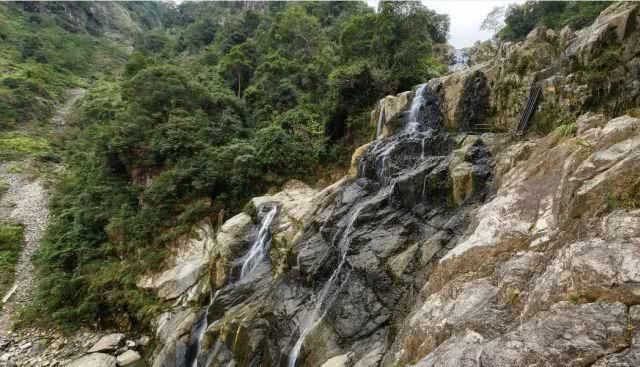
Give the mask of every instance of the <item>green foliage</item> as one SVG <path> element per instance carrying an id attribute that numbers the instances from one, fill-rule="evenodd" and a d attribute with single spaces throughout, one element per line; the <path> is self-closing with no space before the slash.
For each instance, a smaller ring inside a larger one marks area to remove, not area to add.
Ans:
<path id="1" fill-rule="evenodd" d="M 602 47 L 595 56 L 579 69 L 578 75 L 587 83 L 593 85 L 604 84 L 607 82 L 609 71 L 621 64 L 621 58 L 623 50 L 621 45 L 617 42 L 611 42 L 606 47 Z"/>
<path id="2" fill-rule="evenodd" d="M 569 111 L 565 108 L 559 107 L 555 108 L 546 108 L 538 111 L 534 114 L 533 121 L 533 129 L 541 135 L 554 134 L 555 137 L 559 138 L 573 134 L 571 131 L 573 125 L 575 128 L 575 121 L 576 117 Z M 558 131 L 554 132 L 556 128 Z M 563 133 L 560 135 L 556 134 Z"/>
<path id="3" fill-rule="evenodd" d="M 506 12 L 505 21 L 505 26 L 498 32 L 498 36 L 502 39 L 509 41 L 516 41 L 524 39 L 529 32 L 538 26 L 544 26 L 552 29 L 559 30 L 566 26 L 575 30 L 580 29 L 592 23 L 599 14 L 603 10 L 612 3 L 608 1 L 568 1 L 564 2 L 544 1 L 527 1 L 522 4 L 514 4 L 509 6 Z"/>
<path id="4" fill-rule="evenodd" d="M 15 268 L 17 264 L 20 251 L 23 245 L 24 239 L 24 234 L 23 227 L 19 225 L 7 224 L 0 224 L 0 294 L 4 295 L 13 284 L 15 277 Z"/>
<path id="5" fill-rule="evenodd" d="M 120 114 L 124 112 L 125 104 L 122 100 L 120 86 L 117 81 L 104 79 L 100 79 L 94 83 L 93 87 L 90 89 L 81 101 L 81 108 L 85 115 L 85 119 L 94 122 L 103 122 L 111 120 Z"/>
<path id="6" fill-rule="evenodd" d="M 607 202 L 609 210 L 624 208 L 625 209 L 636 209 L 640 208 L 640 178 L 634 178 L 630 180 L 628 184 L 620 194 L 616 195 L 609 195 Z"/>
<path id="7" fill-rule="evenodd" d="M 31 136 L 13 132 L 11 133 L 4 133 L 0 134 L 0 159 L 5 160 L 13 160 L 26 157 L 43 157 L 52 153 L 51 149 L 47 140 L 43 138 L 29 137 Z"/>
<path id="8" fill-rule="evenodd" d="M 577 126 L 576 123 L 571 123 L 569 124 L 564 124 L 559 126 L 553 130 L 552 134 L 558 139 L 566 137 L 574 137 L 577 130 Z"/>
<path id="9" fill-rule="evenodd" d="M 10 128 L 32 121 L 44 121 L 51 115 L 54 105 L 62 100 L 65 90 L 69 87 L 84 84 L 83 80 L 98 72 L 102 73 L 123 62 L 125 57 L 125 51 L 122 46 L 106 38 L 96 37 L 85 32 L 70 31 L 64 28 L 65 21 L 61 22 L 62 17 L 68 16 L 66 10 L 56 8 L 53 3 L 44 5 L 45 9 L 30 9 L 27 4 L 15 3 L 2 3 L 0 8 L 0 67 L 3 71 L 0 81 L 0 128 Z"/>

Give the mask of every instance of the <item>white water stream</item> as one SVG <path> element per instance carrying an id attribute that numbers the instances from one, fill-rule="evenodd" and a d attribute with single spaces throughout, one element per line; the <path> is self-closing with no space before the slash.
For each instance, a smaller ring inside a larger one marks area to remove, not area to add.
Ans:
<path id="1" fill-rule="evenodd" d="M 346 261 L 346 256 L 348 252 L 350 244 L 349 237 L 353 230 L 355 221 L 356 221 L 364 205 L 358 208 L 351 217 L 348 225 L 341 237 L 338 246 L 340 253 L 340 262 L 329 279 L 324 285 L 319 294 L 319 298 L 312 312 L 306 320 L 304 329 L 302 329 L 299 337 L 289 355 L 288 363 L 288 367 L 295 367 L 298 358 L 307 335 L 320 323 L 336 299 L 341 290 L 341 288 L 348 280 L 343 281 L 341 285 L 335 291 L 331 292 L 337 283 L 339 275 Z"/>
<path id="2" fill-rule="evenodd" d="M 268 250 L 267 248 L 271 241 L 271 225 L 277 211 L 277 206 L 274 206 L 265 216 L 262 220 L 257 239 L 254 242 L 248 253 L 244 256 L 241 268 L 240 277 L 240 281 L 244 278 L 256 268 L 265 258 Z"/>
<path id="3" fill-rule="evenodd" d="M 383 125 L 385 118 L 384 103 L 384 99 L 379 101 L 380 111 L 378 120 L 377 124 L 376 139 L 379 139 L 383 129 Z"/>
<path id="4" fill-rule="evenodd" d="M 419 85 L 412 100 L 409 112 L 408 122 L 406 126 L 405 131 L 410 132 L 416 132 L 421 122 L 421 113 L 420 109 L 425 101 L 424 94 L 424 90 L 427 86 L 425 82 L 424 84 Z"/>
<path id="5" fill-rule="evenodd" d="M 277 207 L 275 204 L 272 209 L 264 216 L 261 222 L 257 237 L 248 252 L 242 259 L 240 275 L 238 281 L 241 281 L 249 275 L 266 257 L 271 240 L 271 226 L 277 212 Z M 198 367 L 197 357 L 200 352 L 200 348 L 203 336 L 208 326 L 207 316 L 209 307 L 207 307 L 205 312 L 196 325 L 194 332 L 196 338 L 197 348 L 197 352 L 193 361 L 190 367 Z M 209 306 L 214 302 L 221 289 L 218 289 L 212 297 Z"/>

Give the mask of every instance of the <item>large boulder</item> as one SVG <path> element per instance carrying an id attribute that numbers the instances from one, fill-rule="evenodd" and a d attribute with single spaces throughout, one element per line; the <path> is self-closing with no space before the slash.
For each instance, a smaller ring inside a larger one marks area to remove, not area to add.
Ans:
<path id="1" fill-rule="evenodd" d="M 115 333 L 106 335 L 101 338 L 89 349 L 88 353 L 105 352 L 112 352 L 116 350 L 124 341 L 126 335 L 119 333 Z"/>
<path id="2" fill-rule="evenodd" d="M 359 173 L 360 161 L 363 156 L 372 143 L 371 142 L 361 146 L 356 149 L 352 155 L 348 176 L 351 178 L 356 178 Z"/>
<path id="3" fill-rule="evenodd" d="M 496 196 L 492 201 L 477 210 L 477 227 L 470 235 L 446 256 L 459 255 L 475 246 L 493 246 L 514 237 L 528 237 L 533 245 L 544 243 L 557 231 L 559 222 L 566 219 L 602 213 L 612 201 L 620 197 L 634 184 L 635 174 L 640 168 L 640 132 L 637 127 L 640 120 L 628 117 L 620 117 L 610 121 L 596 134 L 597 138 L 590 143 L 579 137 L 558 143 L 552 139 L 541 141 L 528 161 L 523 162 L 500 177 L 501 183 Z M 502 154 L 513 154 L 508 150 L 497 156 L 500 163 Z"/>
<path id="4" fill-rule="evenodd" d="M 214 240 L 213 229 L 210 222 L 206 221 L 197 225 L 193 234 L 186 236 L 178 241 L 178 245 L 174 248 L 165 270 L 159 273 L 143 275 L 137 282 L 138 287 L 152 290 L 161 298 L 167 300 L 177 299 L 183 295 L 190 289 L 195 286 L 204 274 L 208 263 L 208 257 L 214 245 Z"/>
<path id="5" fill-rule="evenodd" d="M 555 365 L 570 366 L 587 366 L 604 356 L 627 346 L 626 337 L 626 305 L 619 303 L 610 304 L 596 303 L 581 305 L 573 305 L 566 302 L 562 302 L 553 306 L 511 332 L 484 345 L 478 358 L 482 366 L 508 366 L 544 364 L 552 360 Z"/>
<path id="6" fill-rule="evenodd" d="M 123 367 L 144 367 L 144 362 L 140 354 L 133 350 L 129 350 L 121 354 L 116 359 L 118 366 Z"/>
<path id="7" fill-rule="evenodd" d="M 497 192 L 491 200 L 477 208 L 467 232 L 453 249 L 443 257 L 423 288 L 418 303 L 385 356 L 382 366 L 413 364 L 417 366 L 475 366 L 478 362 L 485 366 L 542 365 L 551 360 L 558 365 L 585 366 L 633 366 L 638 362 L 638 348 L 627 327 L 632 316 L 626 306 L 640 303 L 640 264 L 635 254 L 640 253 L 640 215 L 634 207 L 638 199 L 629 189 L 637 182 L 639 138 L 638 120 L 625 116 L 603 123 L 601 116 L 590 114 L 580 118 L 581 135 L 558 137 L 552 134 L 546 138 L 518 144 L 497 152 L 498 168 L 501 172 Z M 449 162 L 454 166 L 462 164 L 461 153 L 455 151 Z"/>
<path id="8" fill-rule="evenodd" d="M 637 27 L 637 14 L 638 4 L 633 2 L 618 2 L 601 13 L 592 25 L 577 32 L 575 37 L 566 49 L 566 55 L 577 57 L 582 64 L 587 64 L 591 58 L 599 52 L 609 34 L 613 33 L 620 44 L 629 34 L 633 27 Z"/>
<path id="9" fill-rule="evenodd" d="M 385 138 L 390 136 L 397 132 L 400 127 L 400 116 L 408 107 L 412 96 L 412 92 L 404 92 L 394 96 L 387 96 L 379 101 L 375 108 L 371 113 L 371 124 L 376 130 L 376 138 L 379 139 Z"/>
<path id="10" fill-rule="evenodd" d="M 93 353 L 85 356 L 68 364 L 67 367 L 116 367 L 116 358 L 110 355 L 102 353 Z"/>
<path id="11" fill-rule="evenodd" d="M 180 365 L 186 351 L 190 344 L 192 327 L 195 323 L 197 319 L 195 312 L 189 309 L 175 309 L 162 314 L 157 318 L 155 326 L 157 346 L 153 353 L 153 359 L 150 366 L 157 367 L 164 367 Z"/>

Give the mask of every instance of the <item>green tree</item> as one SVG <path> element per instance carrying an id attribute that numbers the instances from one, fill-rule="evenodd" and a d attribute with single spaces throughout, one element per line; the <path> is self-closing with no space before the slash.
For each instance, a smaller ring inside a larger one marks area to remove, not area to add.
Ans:
<path id="1" fill-rule="evenodd" d="M 233 88 L 237 91 L 236 94 L 239 98 L 242 95 L 243 87 L 247 85 L 253 73 L 254 67 L 254 58 L 253 51 L 256 45 L 252 42 L 245 42 L 232 48 L 220 61 L 220 69 L 226 80 L 230 81 Z"/>

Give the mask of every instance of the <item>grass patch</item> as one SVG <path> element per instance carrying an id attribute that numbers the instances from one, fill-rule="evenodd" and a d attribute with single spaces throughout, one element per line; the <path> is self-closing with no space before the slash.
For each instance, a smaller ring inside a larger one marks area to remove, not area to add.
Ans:
<path id="1" fill-rule="evenodd" d="M 618 209 L 636 209 L 640 208 L 640 178 L 638 178 L 622 193 L 618 195 L 610 195 L 607 199 L 608 208 L 611 210 Z"/>
<path id="2" fill-rule="evenodd" d="M 505 303 L 510 305 L 514 305 L 520 302 L 520 290 L 515 288 L 508 287 L 504 292 L 503 297 Z"/>
<path id="3" fill-rule="evenodd" d="M 574 293 L 569 293 L 566 298 L 567 301 L 573 304 L 578 304 L 580 303 L 580 299 L 578 295 Z"/>
<path id="4" fill-rule="evenodd" d="M 0 196 L 4 195 L 10 188 L 10 184 L 6 181 L 2 179 L 0 179 Z"/>
<path id="5" fill-rule="evenodd" d="M 552 146 L 558 144 L 563 140 L 569 138 L 574 138 L 577 130 L 577 126 L 575 122 L 573 123 L 566 123 L 558 126 L 550 133 L 551 141 Z"/>
<path id="6" fill-rule="evenodd" d="M 46 157 L 52 154 L 51 147 L 46 139 L 37 137 L 33 137 L 15 132 L 7 132 L 9 133 L 0 134 L 0 159 L 5 160 L 15 160 L 29 157 L 36 158 Z"/>
<path id="7" fill-rule="evenodd" d="M 4 295 L 14 283 L 15 277 L 15 268 L 17 264 L 20 251 L 24 242 L 24 231 L 22 226 L 13 224 L 2 224 L 0 227 L 0 297 L 4 297 Z"/>
<path id="8" fill-rule="evenodd" d="M 576 123 L 572 123 L 568 124 L 564 124 L 559 126 L 553 130 L 552 134 L 554 134 L 554 136 L 558 138 L 571 137 L 575 136 L 576 130 L 577 132 L 577 127 Z"/>

